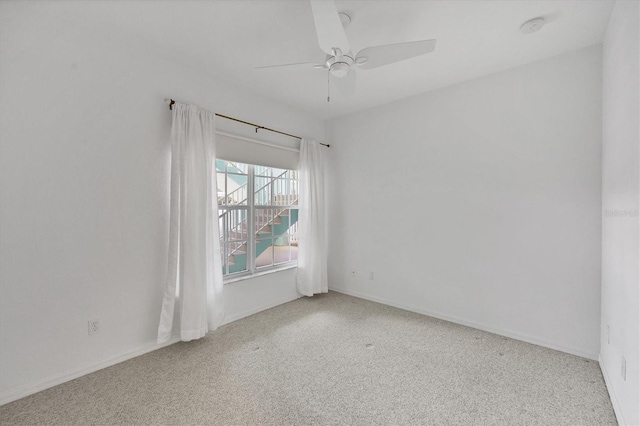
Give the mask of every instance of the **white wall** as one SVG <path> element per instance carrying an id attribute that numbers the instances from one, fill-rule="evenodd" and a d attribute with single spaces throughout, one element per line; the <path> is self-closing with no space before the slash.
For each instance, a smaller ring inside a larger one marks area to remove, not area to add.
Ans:
<path id="1" fill-rule="evenodd" d="M 601 46 L 587 48 L 330 121 L 327 132 L 332 146 L 330 153 L 330 288 L 595 359 L 599 353 L 601 206 Z"/>
<path id="2" fill-rule="evenodd" d="M 639 36 L 639 6 L 637 1 L 617 1 L 611 16 L 603 45 L 603 143 L 602 300 L 601 343 L 600 362 L 617 416 L 620 424 L 640 425 L 639 407 L 640 403 L 640 343 L 640 295 L 639 291 L 640 255 L 639 247 L 640 233 L 639 215 L 640 201 L 640 176 L 639 107 L 640 99 Z M 622 357 L 626 359 L 626 382 L 622 376 Z"/>
<path id="3" fill-rule="evenodd" d="M 202 74 L 156 52 L 155 47 L 99 25 L 73 18 L 76 8 L 91 7 L 90 2 L 0 2 L 0 24 L 0 350 L 0 404 L 154 347 L 167 264 L 170 156 L 169 135 L 171 116 L 163 97 L 171 97 L 218 112 L 308 137 L 324 140 L 324 123 L 292 108 L 277 104 Z M 296 297 L 293 269 L 265 277 L 231 284 L 225 287 L 227 318 L 232 320 Z M 98 335 L 88 337 L 87 324 L 88 319 L 100 319 L 102 329 Z"/>

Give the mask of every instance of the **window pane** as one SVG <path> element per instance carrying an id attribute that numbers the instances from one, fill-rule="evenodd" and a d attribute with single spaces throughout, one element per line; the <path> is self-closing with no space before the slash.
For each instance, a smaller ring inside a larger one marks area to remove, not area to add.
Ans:
<path id="1" fill-rule="evenodd" d="M 254 223 L 256 236 L 262 236 L 266 235 L 270 236 L 271 232 L 273 216 L 273 209 L 267 208 L 256 208 L 254 214 Z"/>
<path id="2" fill-rule="evenodd" d="M 297 231 L 298 209 L 286 209 L 280 211 L 278 215 L 279 215 L 280 224 L 275 226 L 274 231 L 274 264 L 285 263 L 297 259 L 298 242 Z"/>
<path id="3" fill-rule="evenodd" d="M 276 168 L 272 168 L 271 176 L 273 177 L 277 177 L 289 172 L 289 170 Z"/>
<path id="4" fill-rule="evenodd" d="M 219 216 L 219 234 L 221 241 L 226 241 L 226 220 L 228 212 L 229 211 L 223 208 L 219 208 L 218 212 Z"/>
<path id="5" fill-rule="evenodd" d="M 256 238 L 256 268 L 259 268 L 273 265 L 273 240 L 270 238 L 258 237 L 260 238 Z"/>
<path id="6" fill-rule="evenodd" d="M 246 219 L 248 215 L 247 209 L 225 209 L 221 208 L 219 211 L 219 226 L 222 254 L 223 274 L 229 274 L 247 270 L 247 252 L 246 250 L 248 238 L 246 223 Z"/>
<path id="7" fill-rule="evenodd" d="M 264 166 L 255 166 L 255 173 L 256 177 L 261 176 L 271 177 L 272 175 L 272 168 Z"/>
<path id="8" fill-rule="evenodd" d="M 297 259 L 298 242 L 297 233 L 298 209 L 283 208 L 266 209 L 256 209 L 256 267 L 263 267 L 278 264 L 286 263 Z"/>
<path id="9" fill-rule="evenodd" d="M 228 270 L 227 274 L 231 274 L 239 272 L 247 271 L 247 258 L 246 243 L 239 242 L 227 243 L 227 258 Z"/>
<path id="10" fill-rule="evenodd" d="M 270 205 L 272 198 L 272 179 L 267 177 L 263 177 L 255 176 L 254 193 L 254 199 L 255 205 Z"/>
<path id="11" fill-rule="evenodd" d="M 254 188 L 254 195 L 255 205 L 297 205 L 298 184 L 297 179 L 297 171 L 263 167 L 261 166 L 255 166 L 256 174 Z"/>
<path id="12" fill-rule="evenodd" d="M 274 203 L 281 206 L 296 205 L 297 203 L 297 182 L 287 178 L 279 178 L 274 180 Z"/>
<path id="13" fill-rule="evenodd" d="M 229 205 L 247 205 L 247 200 L 248 176 L 244 175 L 232 174 L 231 173 L 227 175 L 227 179 L 226 183 L 227 187 L 227 195 L 226 200 Z"/>
<path id="14" fill-rule="evenodd" d="M 216 174 L 217 196 L 218 204 L 223 206 L 230 205 L 248 205 L 248 193 L 248 165 L 221 160 L 216 160 Z"/>
<path id="15" fill-rule="evenodd" d="M 248 164 L 240 163 L 235 162 L 225 161 L 227 171 L 230 173 L 241 174 L 247 175 L 249 166 Z"/>

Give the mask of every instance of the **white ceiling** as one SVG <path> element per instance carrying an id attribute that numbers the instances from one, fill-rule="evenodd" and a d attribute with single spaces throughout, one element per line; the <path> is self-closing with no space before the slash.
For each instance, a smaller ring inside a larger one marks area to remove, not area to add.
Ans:
<path id="1" fill-rule="evenodd" d="M 434 53 L 372 70 L 358 70 L 356 94 L 346 97 L 333 90 L 331 103 L 327 104 L 327 73 L 309 68 L 254 70 L 256 66 L 308 61 L 323 63 L 325 55 L 318 46 L 310 5 L 306 0 L 217 0 L 203 1 L 71 2 L 65 7 L 68 18 L 94 26 L 105 25 L 126 35 L 131 42 L 147 47 L 152 45 L 164 55 L 201 69 L 222 80 L 232 82 L 320 117 L 335 117 L 580 48 L 601 42 L 613 5 L 612 0 L 519 0 L 375 1 L 336 0 L 337 9 L 348 13 L 353 19 L 346 31 L 354 53 L 368 46 L 436 38 L 437 44 Z M 526 35 L 518 31 L 521 24 L 534 17 L 544 17 L 548 24 L 537 33 Z"/>

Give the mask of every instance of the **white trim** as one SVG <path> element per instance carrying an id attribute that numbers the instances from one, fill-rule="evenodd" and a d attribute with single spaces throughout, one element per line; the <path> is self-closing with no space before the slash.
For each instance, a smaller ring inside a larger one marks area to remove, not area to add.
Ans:
<path id="1" fill-rule="evenodd" d="M 526 335 L 508 330 L 500 329 L 492 327 L 479 323 L 416 307 L 393 301 L 387 299 L 369 295 L 355 291 L 331 287 L 330 286 L 329 290 L 387 305 L 401 309 L 462 325 L 518 340 L 556 350 L 589 359 L 594 360 L 598 360 L 598 354 L 550 342 Z"/>
<path id="2" fill-rule="evenodd" d="M 258 277 L 266 275 L 291 269 L 297 268 L 297 261 L 292 261 L 293 263 L 289 263 L 284 266 L 277 266 L 266 270 L 262 270 L 254 273 L 245 273 L 239 276 L 232 276 L 224 281 L 225 285 Z"/>
<path id="3" fill-rule="evenodd" d="M 605 383 L 607 389 L 611 400 L 615 415 L 619 425 L 625 425 L 627 424 L 624 419 L 621 406 L 615 392 L 614 388 L 611 384 L 611 380 L 609 379 L 609 375 L 605 367 L 605 364 L 602 358 L 602 354 L 600 354 L 598 358 L 599 365 L 603 375 Z"/>
<path id="4" fill-rule="evenodd" d="M 275 307 L 298 299 L 304 296 L 298 294 L 292 297 L 288 297 L 280 301 L 267 304 L 239 313 L 227 317 L 226 316 L 222 325 L 225 325 L 238 320 Z"/>
<path id="5" fill-rule="evenodd" d="M 250 138 L 232 133 L 220 130 L 216 130 L 215 134 L 232 138 L 271 147 L 278 149 L 290 151 L 299 153 L 301 151 L 298 149 L 284 146 L 271 143 L 257 139 Z"/>
<path id="6" fill-rule="evenodd" d="M 54 376 L 36 383 L 23 386 L 0 395 L 0 406 L 44 390 L 111 366 L 147 353 L 170 345 L 179 342 L 179 337 L 175 336 L 166 342 L 161 344 L 152 344 L 141 348 L 100 362 L 76 369 L 72 371 Z"/>
<path id="7" fill-rule="evenodd" d="M 128 360 L 136 357 L 173 344 L 180 341 L 179 336 L 173 336 L 170 340 L 161 344 L 152 344 L 136 350 L 93 364 L 62 374 L 53 376 L 40 382 L 23 386 L 0 395 L 0 406 L 58 385 Z M 223 325 L 230 323 L 260 312 L 300 298 L 301 294 L 292 297 L 288 297 L 281 301 L 268 304 L 225 318 Z"/>

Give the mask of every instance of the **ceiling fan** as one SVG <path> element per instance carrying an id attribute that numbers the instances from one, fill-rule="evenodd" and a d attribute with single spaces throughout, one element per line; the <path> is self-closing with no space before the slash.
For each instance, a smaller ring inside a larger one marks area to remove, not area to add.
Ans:
<path id="1" fill-rule="evenodd" d="M 338 13 L 333 0 L 310 0 L 319 46 L 327 55 L 324 64 L 317 64 L 310 62 L 255 67 L 259 69 L 300 66 L 309 66 L 319 70 L 326 70 L 330 76 L 337 77 L 336 81 L 343 94 L 351 94 L 355 89 L 355 69 L 360 68 L 365 70 L 372 69 L 432 52 L 435 48 L 436 39 L 424 40 L 369 47 L 364 48 L 354 55 L 351 50 L 343 25 L 350 22 L 350 17 L 343 13 Z"/>

